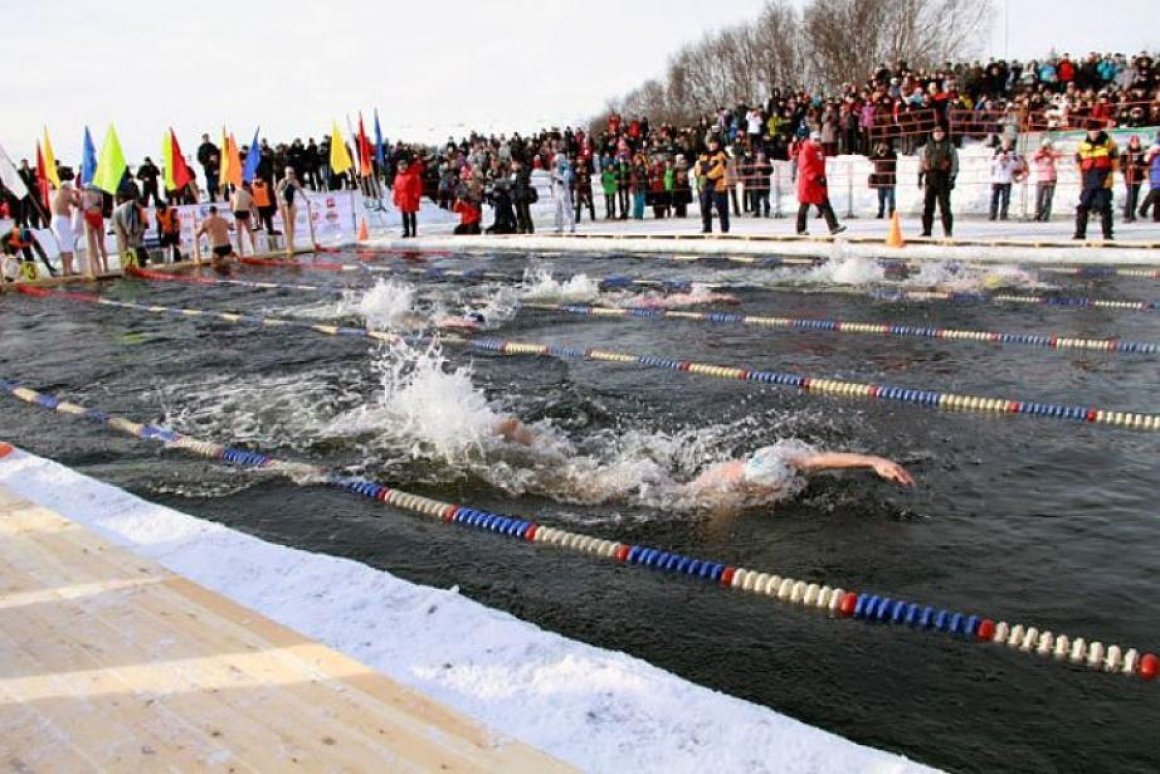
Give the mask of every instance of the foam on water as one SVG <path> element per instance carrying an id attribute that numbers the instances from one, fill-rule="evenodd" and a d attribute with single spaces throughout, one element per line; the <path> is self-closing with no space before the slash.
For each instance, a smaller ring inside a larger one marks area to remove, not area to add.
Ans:
<path id="1" fill-rule="evenodd" d="M 414 286 L 402 281 L 378 278 L 372 287 L 362 292 L 347 292 L 339 303 L 340 313 L 361 315 L 365 320 L 368 328 L 383 330 L 399 327 L 409 327 L 404 325 L 412 315 L 415 306 L 416 294 Z"/>
<path id="2" fill-rule="evenodd" d="M 600 281 L 589 278 L 586 274 L 577 274 L 564 281 L 555 280 L 550 271 L 540 267 L 531 267 L 525 270 L 521 291 L 522 298 L 529 301 L 543 302 L 576 303 L 594 301 L 600 294 Z"/>
<path id="3" fill-rule="evenodd" d="M 368 453 L 384 461 L 400 456 L 437 464 L 441 480 L 471 475 L 508 494 L 546 496 L 562 502 L 589 505 L 607 503 L 657 507 L 680 511 L 699 510 L 709 507 L 745 507 L 770 503 L 795 493 L 798 487 L 789 479 L 784 489 L 764 492 L 692 492 L 685 484 L 706 466 L 706 460 L 720 461 L 732 458 L 737 439 L 760 427 L 762 432 L 769 432 L 769 418 L 748 417 L 739 423 L 667 432 L 660 430 L 630 429 L 623 431 L 605 429 L 571 440 L 545 420 L 530 426 L 535 439 L 530 447 L 500 438 L 496 429 L 509 415 L 492 404 L 473 382 L 470 366 L 450 366 L 437 343 L 420 350 L 400 343 L 383 347 L 374 355 L 380 390 L 370 401 L 335 416 L 321 431 L 323 436 L 362 440 Z"/>

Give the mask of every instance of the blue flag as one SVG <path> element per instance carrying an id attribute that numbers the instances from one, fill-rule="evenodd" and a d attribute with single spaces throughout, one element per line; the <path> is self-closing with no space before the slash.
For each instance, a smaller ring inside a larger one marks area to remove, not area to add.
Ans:
<path id="1" fill-rule="evenodd" d="M 243 182 L 250 183 L 256 177 L 258 168 L 261 158 L 259 148 L 259 128 L 256 128 L 254 136 L 247 153 L 242 175 Z"/>
<path id="2" fill-rule="evenodd" d="M 97 158 L 94 144 L 88 127 L 86 126 L 84 132 L 82 163 L 80 173 L 80 185 L 91 183 L 95 177 L 97 165 Z"/>
<path id="3" fill-rule="evenodd" d="M 380 126 L 377 107 L 374 112 L 375 150 L 375 159 L 381 170 L 385 165 L 384 150 L 384 142 Z"/>

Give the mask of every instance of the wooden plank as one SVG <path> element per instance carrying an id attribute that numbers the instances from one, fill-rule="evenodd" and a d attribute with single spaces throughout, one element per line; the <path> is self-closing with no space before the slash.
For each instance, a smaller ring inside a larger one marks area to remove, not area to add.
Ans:
<path id="1" fill-rule="evenodd" d="M 0 760 L 12 767 L 70 771 L 79 768 L 221 768 L 267 770 L 295 765 L 326 769 L 568 771 L 562 763 L 517 741 L 500 738 L 473 722 L 353 660 L 102 539 L 82 527 L 0 489 L 0 727 L 12 730 L 0 738 Z"/>

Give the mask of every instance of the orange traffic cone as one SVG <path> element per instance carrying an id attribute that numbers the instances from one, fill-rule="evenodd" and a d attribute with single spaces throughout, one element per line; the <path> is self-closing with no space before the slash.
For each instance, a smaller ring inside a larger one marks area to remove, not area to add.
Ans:
<path id="1" fill-rule="evenodd" d="M 365 217 L 363 217 L 360 222 L 357 237 L 358 242 L 365 242 L 369 240 L 369 231 L 367 222 Z"/>
<path id="2" fill-rule="evenodd" d="M 905 243 L 902 235 L 900 217 L 896 211 L 892 216 L 889 232 L 885 242 L 886 246 L 893 248 L 900 248 L 904 247 Z"/>

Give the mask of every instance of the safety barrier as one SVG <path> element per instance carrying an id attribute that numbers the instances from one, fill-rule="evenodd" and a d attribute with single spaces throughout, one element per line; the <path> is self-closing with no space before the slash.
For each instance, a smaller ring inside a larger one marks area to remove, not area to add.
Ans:
<path id="1" fill-rule="evenodd" d="M 901 138 L 928 135 L 939 124 L 938 111 L 928 108 L 910 110 L 903 107 L 898 112 L 877 110 L 874 115 L 873 126 L 868 127 L 868 135 L 871 142 L 890 141 Z"/>
<path id="2" fill-rule="evenodd" d="M 698 558 L 648 546 L 618 542 L 542 525 L 533 521 L 415 495 L 367 479 L 308 464 L 281 460 L 261 453 L 238 449 L 191 437 L 159 425 L 139 423 L 20 386 L 16 382 L 0 379 L 0 390 L 36 407 L 92 421 L 123 433 L 233 465 L 274 471 L 301 480 L 311 480 L 448 524 L 455 524 L 514 539 L 563 549 L 672 574 L 682 575 L 734 590 L 769 597 L 793 605 L 872 623 L 889 624 L 921 632 L 934 631 L 964 642 L 993 642 L 1030 654 L 1049 656 L 1098 671 L 1155 680 L 1160 662 L 1154 654 L 1093 641 L 1003 621 L 876 594 L 860 592 Z"/>
<path id="3" fill-rule="evenodd" d="M 799 374 L 745 369 L 595 349 L 582 349 L 535 343 L 470 338 L 444 333 L 442 341 L 508 356 L 534 356 L 607 362 L 689 373 L 713 378 L 769 384 L 837 397 L 895 401 L 906 405 L 987 414 L 1022 414 L 1059 420 L 1115 426 L 1137 430 L 1160 431 L 1160 415 L 1113 411 L 1082 406 L 1073 406 L 981 396 L 961 395 L 932 390 L 820 378 Z M 100 305 L 184 317 L 200 317 L 263 327 L 293 327 L 333 336 L 364 337 L 389 342 L 418 340 L 395 334 L 363 328 L 320 324 L 307 321 L 192 309 L 183 309 L 110 300 L 92 294 L 21 287 L 20 292 L 38 297 L 60 297 Z"/>
<path id="4" fill-rule="evenodd" d="M 596 317 L 637 318 L 655 320 L 670 319 L 822 332 L 865 334 L 893 337 L 914 337 L 934 339 L 950 342 L 969 342 L 993 344 L 1021 345 L 1058 350 L 1084 349 L 1113 353 L 1154 354 L 1160 351 L 1160 343 L 1126 341 L 1113 339 L 1087 339 L 1053 335 L 1023 334 L 901 325 L 892 323 L 871 323 L 826 319 L 770 317 L 721 312 L 699 312 L 646 308 L 614 308 L 577 305 L 522 303 L 520 308 Z"/>

